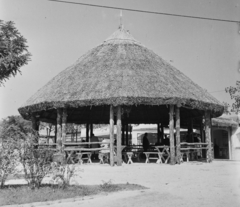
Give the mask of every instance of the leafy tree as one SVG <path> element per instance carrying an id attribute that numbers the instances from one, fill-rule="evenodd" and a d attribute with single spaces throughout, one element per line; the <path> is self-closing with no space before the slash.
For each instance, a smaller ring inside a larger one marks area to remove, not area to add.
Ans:
<path id="1" fill-rule="evenodd" d="M 30 57 L 31 55 L 28 51 L 27 41 L 19 32 L 15 27 L 13 22 L 11 21 L 5 22 L 1 20 L 0 21 L 0 85 L 2 85 L 4 80 L 5 81 L 10 78 L 8 77 L 14 76 L 18 73 L 22 74 L 21 73 L 20 68 L 25 65 L 30 61 Z"/>
<path id="2" fill-rule="evenodd" d="M 237 81 L 236 84 L 236 86 L 232 86 L 228 87 L 225 89 L 227 93 L 229 93 L 232 100 L 233 98 L 234 102 L 232 105 L 232 110 L 230 111 L 237 113 L 239 113 L 240 111 L 240 81 Z"/>
<path id="3" fill-rule="evenodd" d="M 0 136 L 3 141 L 6 140 L 23 140 L 28 139 L 31 135 L 35 133 L 32 129 L 32 127 L 31 122 L 24 119 L 20 116 L 8 116 L 8 117 L 2 120 L 0 128 Z"/>

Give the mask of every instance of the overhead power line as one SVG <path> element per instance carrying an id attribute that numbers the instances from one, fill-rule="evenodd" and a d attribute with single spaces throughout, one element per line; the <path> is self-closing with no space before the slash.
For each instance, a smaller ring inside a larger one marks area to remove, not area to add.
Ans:
<path id="1" fill-rule="evenodd" d="M 224 90 L 221 90 L 217 91 L 208 92 L 211 93 L 224 92 L 226 91 Z"/>
<path id="2" fill-rule="evenodd" d="M 102 5 L 90 4 L 78 2 L 65 1 L 59 0 L 48 0 L 50 1 L 60 3 L 72 4 L 79 5 L 95 7 L 105 8 L 109 9 L 122 10 L 135 12 L 146 13 L 152 14 L 163 15 L 179 17 L 187 18 L 198 19 L 205 20 L 218 21 L 222 22 L 239 23 L 240 25 L 240 20 L 235 20 L 219 19 L 215 18 L 201 17 L 186 15 L 175 14 L 169 13 L 160 12 L 150 11 L 143 10 L 133 9 L 118 7 L 108 6 Z"/>

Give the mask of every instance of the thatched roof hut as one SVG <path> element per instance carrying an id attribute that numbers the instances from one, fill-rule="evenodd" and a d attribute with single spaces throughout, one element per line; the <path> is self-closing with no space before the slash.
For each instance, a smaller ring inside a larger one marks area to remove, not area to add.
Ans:
<path id="1" fill-rule="evenodd" d="M 162 59 L 162 58 L 133 38 L 131 34 L 120 25 L 119 29 L 101 44 L 91 50 L 81 57 L 71 66 L 60 73 L 50 81 L 28 100 L 19 110 L 20 114 L 27 119 L 32 118 L 34 129 L 38 120 L 57 124 L 58 132 L 57 136 L 59 140 L 64 139 L 66 122 L 79 124 L 88 123 L 94 124 L 99 123 L 110 123 L 110 128 L 113 129 L 113 124 L 117 122 L 118 165 L 121 165 L 121 130 L 122 122 L 126 124 L 135 123 L 157 123 L 162 129 L 169 126 L 170 131 L 171 163 L 174 163 L 175 152 L 174 147 L 174 110 L 176 115 L 177 145 L 179 148 L 180 132 L 180 128 L 202 127 L 203 121 L 203 116 L 205 116 L 206 140 L 209 147 L 208 156 L 211 161 L 211 140 L 209 131 L 210 127 L 211 117 L 220 116 L 223 112 L 224 106 L 212 96 L 177 69 Z M 113 130 L 110 130 L 110 139 L 113 140 Z M 177 154 L 178 159 L 180 152 L 178 147 Z M 115 110 L 116 116 L 113 115 Z"/>
<path id="2" fill-rule="evenodd" d="M 76 115 L 80 107 L 106 106 L 111 104 L 115 106 L 119 105 L 130 106 L 156 106 L 173 104 L 196 110 L 211 110 L 214 117 L 222 114 L 223 110 L 223 105 L 212 96 L 177 69 L 169 64 L 159 56 L 134 39 L 130 33 L 121 27 L 100 45 L 92 49 L 77 60 L 74 64 L 63 71 L 51 80 L 28 100 L 19 110 L 20 114 L 26 118 L 33 112 L 41 113 L 41 118 L 47 121 L 52 122 L 56 120 L 55 108 L 63 108 L 74 109 Z M 76 118 L 67 117 L 72 122 L 77 122 Z M 106 121 L 97 119 L 96 122 L 104 122 Z M 79 122 L 85 123 L 87 121 L 83 119 Z M 150 121 L 145 121 L 155 123 L 155 120 Z M 195 116 L 200 114 L 195 112 Z"/>

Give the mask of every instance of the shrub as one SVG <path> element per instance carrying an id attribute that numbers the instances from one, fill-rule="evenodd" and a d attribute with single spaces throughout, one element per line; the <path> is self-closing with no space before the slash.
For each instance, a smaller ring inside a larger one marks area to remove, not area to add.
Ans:
<path id="1" fill-rule="evenodd" d="M 16 167 L 18 164 L 18 154 L 15 148 L 15 142 L 11 140 L 7 140 L 9 141 L 2 142 L 0 146 L 0 188 L 4 188 L 3 187 L 7 178 L 10 174 L 14 174 L 18 172 L 17 171 Z"/>
<path id="2" fill-rule="evenodd" d="M 76 177 L 75 168 L 76 170 L 75 165 L 71 165 L 53 162 L 52 165 L 52 174 L 53 172 L 52 181 L 51 179 L 52 184 L 56 184 L 61 188 L 65 188 L 69 186 L 71 180 L 75 175 Z"/>
<path id="3" fill-rule="evenodd" d="M 24 141 L 19 147 L 19 153 L 20 161 L 23 166 L 24 176 L 28 184 L 32 189 L 39 188 L 42 182 L 43 178 L 50 174 L 52 169 L 51 162 L 53 151 L 47 148 L 42 148 L 36 149 L 36 148 L 33 141 Z"/>

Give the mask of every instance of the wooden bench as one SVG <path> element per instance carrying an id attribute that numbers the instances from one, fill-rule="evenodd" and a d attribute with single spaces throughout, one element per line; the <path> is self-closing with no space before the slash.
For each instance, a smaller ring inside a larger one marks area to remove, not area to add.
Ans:
<path id="1" fill-rule="evenodd" d="M 101 147 L 97 148 L 86 148 L 85 146 L 89 145 L 90 147 L 92 144 L 96 144 L 103 145 L 101 144 L 108 145 L 109 145 L 110 141 L 105 141 L 107 142 L 77 142 L 73 143 L 73 142 L 68 143 L 64 143 L 65 148 L 64 149 L 64 150 L 67 154 L 67 161 L 71 161 L 73 164 L 73 160 L 72 156 L 74 152 L 76 152 L 78 161 L 79 164 L 83 164 L 83 161 L 86 160 L 88 161 L 86 162 L 92 164 L 91 157 L 93 153 L 93 152 L 97 152 L 100 154 L 101 151 L 105 150 L 109 150 L 109 148 L 105 148 Z M 104 162 L 101 160 L 101 156 L 99 156 L 100 160 L 100 163 Z M 76 146 L 74 147 L 67 147 L 69 146 Z M 85 155 L 86 155 L 86 157 L 82 157 Z"/>
<path id="2" fill-rule="evenodd" d="M 186 160 L 188 163 L 191 157 L 191 159 L 196 158 L 198 161 L 198 153 L 201 153 L 201 150 L 207 150 L 208 148 L 208 144 L 206 143 L 193 143 L 183 142 L 181 143 L 180 144 L 180 151 L 181 153 L 180 162 L 183 162 L 183 158 L 185 154 L 186 156 Z M 206 159 L 208 160 L 208 158 L 206 155 Z M 212 150 L 213 150 L 212 146 L 211 149 Z"/>

